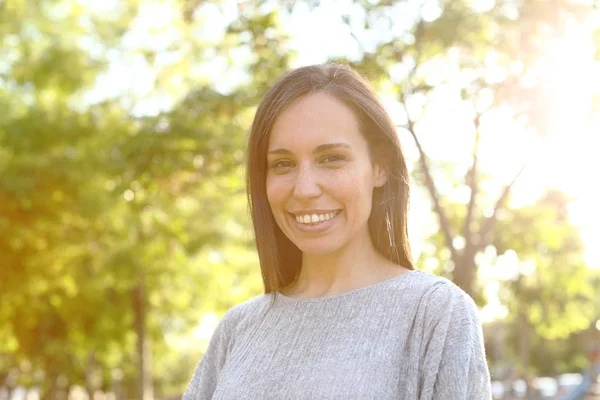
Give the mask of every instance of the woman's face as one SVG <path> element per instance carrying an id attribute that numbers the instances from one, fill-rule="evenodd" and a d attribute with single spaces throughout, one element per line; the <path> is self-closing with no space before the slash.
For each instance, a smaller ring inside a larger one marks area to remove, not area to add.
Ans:
<path id="1" fill-rule="evenodd" d="M 372 165 L 367 143 L 359 131 L 359 123 L 352 110 L 333 96 L 321 92 L 303 96 L 286 108 L 278 117 L 272 127 L 267 156 L 268 167 L 266 185 L 268 201 L 277 224 L 284 233 L 303 253 L 319 255 L 329 254 L 343 249 L 350 245 L 355 246 L 365 245 L 369 239 L 368 220 L 371 212 L 373 187 L 384 185 L 386 178 L 381 168 Z"/>

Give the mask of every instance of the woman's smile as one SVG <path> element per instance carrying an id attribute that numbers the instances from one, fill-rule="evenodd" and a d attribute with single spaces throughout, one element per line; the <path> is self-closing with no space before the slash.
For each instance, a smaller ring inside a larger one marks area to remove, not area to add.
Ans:
<path id="1" fill-rule="evenodd" d="M 297 229 L 303 232 L 324 232 L 334 225 L 335 221 L 342 210 L 334 210 L 329 212 L 294 213 L 290 213 L 290 217 L 292 218 L 292 225 L 294 222 Z"/>

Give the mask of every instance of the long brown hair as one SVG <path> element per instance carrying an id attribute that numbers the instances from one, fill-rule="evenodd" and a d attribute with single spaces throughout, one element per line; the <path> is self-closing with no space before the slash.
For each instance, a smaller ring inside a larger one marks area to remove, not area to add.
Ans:
<path id="1" fill-rule="evenodd" d="M 339 64 L 328 64 L 303 67 L 291 71 L 284 75 L 269 89 L 258 107 L 249 135 L 247 161 L 247 193 L 261 269 L 265 293 L 276 292 L 291 283 L 300 272 L 302 257 L 301 251 L 286 237 L 277 224 L 272 214 L 266 194 L 267 154 L 271 128 L 282 111 L 295 100 L 310 93 L 325 92 L 343 102 L 353 110 L 359 122 L 360 131 L 368 144 L 372 162 L 384 168 L 387 173 L 387 181 L 383 187 L 374 189 L 372 210 L 368 223 L 371 237 L 376 249 L 391 261 L 407 268 L 414 269 L 408 240 L 407 223 L 407 214 L 409 198 L 409 177 L 405 160 L 394 125 L 381 102 L 365 78 L 348 66 Z"/>

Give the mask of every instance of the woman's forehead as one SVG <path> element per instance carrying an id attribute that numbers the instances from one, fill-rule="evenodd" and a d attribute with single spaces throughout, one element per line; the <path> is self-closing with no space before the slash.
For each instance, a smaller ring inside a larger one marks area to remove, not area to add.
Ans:
<path id="1" fill-rule="evenodd" d="M 325 93 L 315 93 L 301 98 L 285 109 L 276 119 L 269 136 L 269 149 L 288 146 L 317 146 L 329 143 L 346 143 L 350 145 L 355 144 L 362 139 L 358 121 L 352 110 L 342 102 L 334 97 Z"/>

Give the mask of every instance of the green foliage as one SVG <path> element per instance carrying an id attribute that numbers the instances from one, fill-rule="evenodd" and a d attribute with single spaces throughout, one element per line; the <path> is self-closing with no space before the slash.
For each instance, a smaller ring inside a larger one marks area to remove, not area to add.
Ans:
<path id="1" fill-rule="evenodd" d="M 276 15 L 256 12 L 243 20 L 241 28 L 255 33 L 247 43 L 259 56 L 247 66 L 265 75 L 230 94 L 221 94 L 204 79 L 188 82 L 190 90 L 185 96 L 167 84 L 177 75 L 189 73 L 194 67 L 183 62 L 161 67 L 157 90 L 179 94 L 180 98 L 167 112 L 141 117 L 130 114 L 127 97 L 89 105 L 85 99 L 109 64 L 110 52 L 123 47 L 122 39 L 142 2 L 132 1 L 120 3 L 120 14 L 103 14 L 68 1 L 53 2 L 40 8 L 25 0 L 0 7 L 2 37 L 0 51 L 11 56 L 0 67 L 0 175 L 0 322 L 2 338 L 0 342 L 0 374 L 26 360 L 32 366 L 19 377 L 21 383 L 34 382 L 37 371 L 43 371 L 42 394 L 52 396 L 61 375 L 71 384 L 111 389 L 117 369 L 123 373 L 122 388 L 132 392 L 137 377 L 136 332 L 134 328 L 134 297 L 141 284 L 145 289 L 144 303 L 147 310 L 147 329 L 157 356 L 154 364 L 157 389 L 171 395 L 180 394 L 200 353 L 192 350 L 187 364 L 181 363 L 180 352 L 165 341 L 167 335 L 190 335 L 206 310 L 223 312 L 234 304 L 260 292 L 260 280 L 248 230 L 241 171 L 245 135 L 256 100 L 271 78 L 287 67 L 287 55 L 273 55 L 271 38 L 264 44 L 264 31 L 276 29 Z M 227 254 L 217 262 L 206 256 L 212 252 Z M 215 47 L 197 40 L 192 42 L 195 49 Z M 180 24 L 181 35 L 191 35 L 188 26 Z M 89 380 L 90 369 L 102 378 Z M 228 51 L 242 43 L 220 46 Z"/>
<path id="2" fill-rule="evenodd" d="M 21 366 L 20 384 L 40 384 L 44 395 L 51 398 L 63 382 L 108 390 L 120 386 L 127 396 L 134 397 L 138 377 L 134 301 L 140 292 L 146 312 L 146 331 L 155 354 L 152 363 L 156 394 L 178 397 L 202 351 L 192 333 L 207 313 L 223 314 L 228 308 L 261 292 L 262 285 L 245 203 L 243 167 L 246 136 L 257 103 L 276 77 L 289 68 L 294 58 L 289 38 L 280 25 L 280 15 L 300 3 L 289 2 L 281 9 L 267 2 L 241 2 L 235 18 L 226 19 L 220 36 L 203 28 L 215 13 L 228 14 L 224 2 L 170 2 L 138 0 L 120 1 L 109 11 L 97 2 L 0 0 L 0 211 L 0 381 L 15 367 Z M 464 100 L 476 103 L 483 89 L 492 89 L 496 100 L 526 115 L 538 91 L 523 88 L 522 79 L 529 71 L 541 36 L 539 28 L 565 12 L 580 13 L 567 2 L 551 9 L 540 2 L 523 2 L 518 20 L 510 20 L 499 5 L 486 12 L 476 12 L 465 2 L 444 2 L 440 17 L 407 26 L 404 33 L 382 41 L 349 62 L 372 80 L 377 88 L 390 90 L 403 102 L 411 96 L 432 96 L 437 85 L 454 81 L 439 65 L 446 63 L 473 76 L 458 89 Z M 510 249 L 537 265 L 534 272 L 503 287 L 511 318 L 523 312 L 536 332 L 533 357 L 539 365 L 548 362 L 537 351 L 548 343 L 565 343 L 588 325 L 594 314 L 589 302 L 594 293 L 581 257 L 581 242 L 565 214 L 566 200 L 554 192 L 532 207 L 507 211 L 494 230 L 494 245 L 499 255 Z M 440 163 L 431 168 L 435 181 L 448 183 L 442 202 L 451 226 L 458 232 L 466 216 L 465 207 L 449 198 L 453 192 L 465 189 L 463 164 Z M 442 235 L 431 239 L 431 251 L 418 260 L 420 267 L 437 260 L 436 272 L 451 277 L 456 266 Z M 402 1 L 355 1 L 366 11 L 365 32 L 385 23 L 391 26 L 390 10 Z M 523 72 L 507 76 L 508 88 L 502 91 L 486 79 L 485 59 L 492 53 L 507 72 L 513 60 L 523 61 Z M 119 75 L 130 60 L 140 63 L 139 79 L 151 81 L 148 93 L 138 93 Z M 400 62 L 416 66 L 403 78 L 390 81 L 389 70 Z M 475 216 L 493 201 L 487 191 L 480 191 Z M 106 82 L 125 87 L 102 94 Z M 477 232 L 484 220 L 475 218 L 471 227 Z M 148 9 L 161 15 L 159 21 L 148 17 Z M 422 173 L 414 170 L 416 181 L 426 183 Z M 312 0 L 305 2 L 311 10 L 321 4 Z M 481 183 L 491 179 L 482 171 L 478 176 Z M 553 351 L 553 359 L 565 357 L 565 352 Z M 233 75 L 239 83 L 222 86 Z M 569 360 L 568 365 L 581 365 L 580 360 Z"/>
<path id="3" fill-rule="evenodd" d="M 563 339 L 576 332 L 586 329 L 597 315 L 595 300 L 598 289 L 593 287 L 592 272 L 582 260 L 583 246 L 576 228 L 571 225 L 567 212 L 568 200 L 562 192 L 550 191 L 533 206 L 507 211 L 496 228 L 503 233 L 496 235 L 495 246 L 499 253 L 503 253 L 510 248 L 518 254 L 520 264 L 527 263 L 532 267 L 522 272 L 520 278 L 508 283 L 509 290 L 505 291 L 506 301 L 514 315 L 524 312 L 528 322 L 540 337 L 548 339 Z"/>

